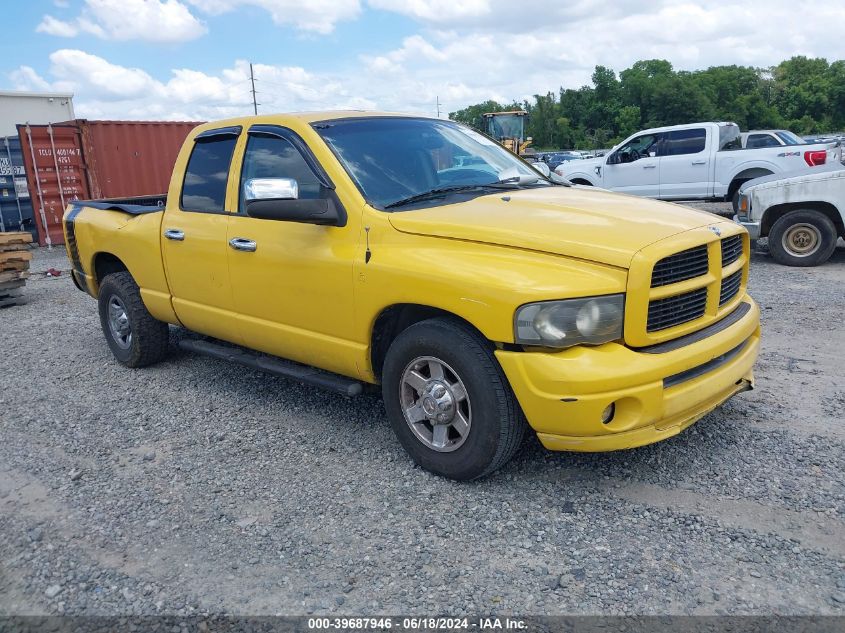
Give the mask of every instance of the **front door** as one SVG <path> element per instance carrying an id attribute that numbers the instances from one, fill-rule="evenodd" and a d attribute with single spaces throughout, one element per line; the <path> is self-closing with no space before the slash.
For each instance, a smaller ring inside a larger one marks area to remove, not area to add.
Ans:
<path id="1" fill-rule="evenodd" d="M 291 130 L 277 126 L 257 125 L 250 128 L 240 172 L 239 212 L 230 218 L 227 240 L 232 242 L 228 255 L 234 302 L 239 315 L 241 335 L 248 347 L 348 375 L 357 375 L 355 359 L 360 356 L 360 343 L 354 343 L 353 282 L 353 260 L 358 239 L 359 220 L 351 215 L 342 227 L 253 218 L 246 215 L 243 194 L 243 184 L 251 178 L 292 178 L 297 180 L 299 199 L 312 199 L 334 195 L 333 186 L 305 145 Z"/>
<path id="2" fill-rule="evenodd" d="M 659 196 L 659 160 L 657 156 L 657 150 L 661 135 L 652 133 L 640 135 L 632 139 L 609 156 L 604 167 L 602 186 L 611 190 L 634 195 L 654 197 Z"/>
<path id="3" fill-rule="evenodd" d="M 197 137 L 188 162 L 185 178 L 180 195 L 168 201 L 162 224 L 161 242 L 167 278 L 174 309 L 181 323 L 189 329 L 222 339 L 231 339 L 235 323 L 228 267 L 228 249 L 226 240 L 229 216 L 226 203 L 230 164 L 238 137 L 239 127 L 205 132 Z"/>

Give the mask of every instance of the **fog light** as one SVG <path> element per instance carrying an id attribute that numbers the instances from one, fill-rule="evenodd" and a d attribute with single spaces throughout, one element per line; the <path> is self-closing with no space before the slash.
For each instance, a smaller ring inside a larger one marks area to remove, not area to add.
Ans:
<path id="1" fill-rule="evenodd" d="M 601 415 L 601 420 L 603 424 L 608 424 L 613 418 L 615 411 L 615 403 L 612 403 L 606 407 L 603 411 Z"/>

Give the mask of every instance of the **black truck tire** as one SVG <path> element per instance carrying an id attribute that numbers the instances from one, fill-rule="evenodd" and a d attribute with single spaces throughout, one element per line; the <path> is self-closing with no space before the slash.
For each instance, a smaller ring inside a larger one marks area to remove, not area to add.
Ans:
<path id="1" fill-rule="evenodd" d="M 151 316 L 143 303 L 138 286 L 129 272 L 124 271 L 107 275 L 100 285 L 98 300 L 101 325 L 107 342 L 116 359 L 122 364 L 131 368 L 143 367 L 160 361 L 167 356 L 169 349 L 169 326 Z"/>
<path id="2" fill-rule="evenodd" d="M 811 209 L 798 209 L 787 213 L 776 221 L 769 232 L 768 242 L 770 254 L 778 263 L 789 266 L 807 267 L 820 265 L 829 259 L 835 250 L 838 237 L 837 230 L 833 223 L 824 213 Z"/>
<path id="3" fill-rule="evenodd" d="M 456 319 L 438 317 L 414 324 L 399 334 L 387 352 L 382 375 L 382 391 L 389 420 L 401 444 L 420 466 L 439 475 L 458 480 L 471 480 L 491 473 L 509 461 L 521 445 L 527 426 L 523 413 L 493 352 L 493 346 L 476 331 Z"/>

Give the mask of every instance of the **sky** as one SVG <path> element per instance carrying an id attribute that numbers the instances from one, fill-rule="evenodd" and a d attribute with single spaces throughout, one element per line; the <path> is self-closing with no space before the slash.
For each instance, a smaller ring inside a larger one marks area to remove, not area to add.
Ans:
<path id="1" fill-rule="evenodd" d="M 587 84 L 597 63 L 621 71 L 639 59 L 666 58 L 678 69 L 693 70 L 726 63 L 768 67 L 796 54 L 845 59 L 845 2 L 778 0 L 717 1 L 625 0 L 543 0 L 531 2 L 483 0 L 30 0 L 5 13 L 0 49 L 0 89 L 72 92 L 77 117 L 93 119 L 211 120 L 252 113 L 248 64 L 254 65 L 259 113 L 336 109 L 374 109 L 435 114 L 439 99 L 441 115 L 491 98 L 504 103 Z"/>

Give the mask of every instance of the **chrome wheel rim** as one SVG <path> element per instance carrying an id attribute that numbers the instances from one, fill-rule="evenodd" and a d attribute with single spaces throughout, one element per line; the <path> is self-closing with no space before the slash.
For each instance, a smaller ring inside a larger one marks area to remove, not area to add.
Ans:
<path id="1" fill-rule="evenodd" d="M 111 335 L 116 344 L 122 349 L 128 349 L 132 343 L 132 334 L 131 327 L 125 306 L 120 298 L 116 295 L 112 295 L 108 301 L 108 324 Z"/>
<path id="2" fill-rule="evenodd" d="M 446 363 L 434 357 L 424 356 L 415 359 L 408 364 L 403 373 L 400 385 L 400 402 L 406 422 L 419 441 L 432 450 L 439 452 L 452 452 L 464 444 L 469 435 L 472 417 L 469 397 L 465 386 L 458 374 Z"/>
<path id="3" fill-rule="evenodd" d="M 790 227 L 784 234 L 782 241 L 783 247 L 791 254 L 797 257 L 806 257 L 811 255 L 819 250 L 821 243 L 821 235 L 819 229 L 811 224 L 805 223 L 800 223 Z"/>

